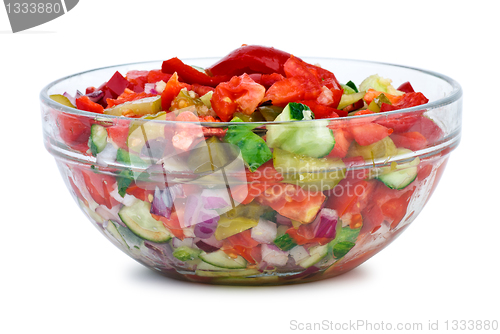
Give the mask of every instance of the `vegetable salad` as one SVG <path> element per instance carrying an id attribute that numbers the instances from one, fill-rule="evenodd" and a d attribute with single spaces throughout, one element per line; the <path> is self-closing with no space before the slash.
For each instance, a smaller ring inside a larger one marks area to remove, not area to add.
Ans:
<path id="1" fill-rule="evenodd" d="M 369 257 L 373 249 L 380 247 L 384 234 L 397 231 L 404 225 L 412 199 L 430 176 L 435 177 L 442 162 L 417 158 L 412 153 L 435 143 L 444 134 L 439 126 L 422 111 L 384 114 L 387 112 L 426 104 L 428 99 L 407 81 L 394 88 L 392 81 L 377 74 L 370 74 L 361 82 L 340 83 L 331 71 L 274 48 L 245 44 L 206 69 L 191 66 L 176 58 L 166 60 L 159 69 L 116 72 L 104 83 L 79 91 L 50 95 L 53 100 L 69 107 L 89 112 L 89 116 L 59 112 L 55 116 L 60 138 L 69 147 L 92 160 L 91 165 L 67 163 L 64 168 L 68 183 L 81 207 L 109 238 L 138 260 L 171 276 L 205 282 L 277 282 L 303 279 L 320 273 L 332 276 L 349 260 Z"/>

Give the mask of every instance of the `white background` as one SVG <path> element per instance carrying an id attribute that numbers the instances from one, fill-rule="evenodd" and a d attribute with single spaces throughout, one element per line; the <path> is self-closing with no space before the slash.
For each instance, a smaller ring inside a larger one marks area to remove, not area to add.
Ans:
<path id="1" fill-rule="evenodd" d="M 344 323 L 362 320 L 374 323 L 419 323 L 439 322 L 440 332 L 444 332 L 446 320 L 500 320 L 499 227 L 499 106 L 498 19 L 496 1 L 277 1 L 161 1 L 82 0 L 74 9 L 56 20 L 17 34 L 11 34 L 5 10 L 0 7 L 0 64 L 1 162 L 0 261 L 0 333 L 195 333 L 208 329 L 222 333 L 295 333 L 290 324 L 292 320 L 303 323 L 330 321 Z M 130 259 L 98 233 L 81 213 L 65 187 L 52 158 L 43 146 L 38 95 L 44 85 L 62 76 L 102 66 L 140 61 L 224 55 L 244 43 L 272 46 L 297 55 L 364 59 L 402 64 L 441 72 L 459 81 L 464 89 L 463 137 L 459 148 L 452 153 L 447 169 L 435 194 L 411 227 L 389 247 L 358 268 L 340 277 L 314 283 L 280 287 L 228 287 L 201 285 L 170 280 L 156 274 Z"/>

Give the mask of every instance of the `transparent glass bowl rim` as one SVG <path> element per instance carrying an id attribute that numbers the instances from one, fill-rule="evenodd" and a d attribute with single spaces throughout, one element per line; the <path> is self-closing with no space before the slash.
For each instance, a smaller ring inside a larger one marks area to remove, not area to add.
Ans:
<path id="1" fill-rule="evenodd" d="M 338 58 L 316 57 L 300 57 L 305 60 L 311 59 L 333 61 L 346 61 L 385 66 L 411 70 L 441 79 L 451 85 L 452 88 L 451 93 L 444 97 L 428 103 L 414 107 L 390 111 L 378 114 L 371 114 L 325 119 L 316 119 L 305 121 L 300 121 L 301 123 L 322 121 L 326 120 L 336 122 L 345 122 L 351 119 L 355 119 L 368 118 L 376 116 L 382 116 L 401 115 L 418 111 L 435 109 L 451 104 L 457 101 L 461 98 L 463 93 L 460 84 L 453 79 L 445 75 L 432 71 L 408 66 L 389 63 L 365 60 Z M 141 65 L 160 63 L 163 61 L 145 61 L 143 62 L 138 62 L 107 66 L 93 69 L 66 76 L 52 82 L 45 86 L 40 93 L 40 100 L 51 108 L 59 110 L 69 114 L 94 118 L 96 117 L 114 119 L 132 119 L 128 117 L 103 114 L 98 114 L 65 106 L 53 100 L 49 97 L 48 92 L 52 87 L 68 79 L 93 72 L 121 67 L 133 66 L 140 70 Z M 250 124 L 256 127 L 273 124 L 282 124 L 293 123 L 297 121 L 284 121 L 282 122 L 238 122 L 239 125 Z M 236 124 L 233 122 L 201 122 L 202 126 L 215 127 L 223 127 Z M 213 60 L 214 62 L 221 59 L 220 57 L 202 57 L 198 58 L 189 58 L 183 59 L 183 62 L 194 62 L 202 60 Z M 155 123 L 162 123 L 166 124 L 179 123 L 179 121 L 154 120 Z"/>

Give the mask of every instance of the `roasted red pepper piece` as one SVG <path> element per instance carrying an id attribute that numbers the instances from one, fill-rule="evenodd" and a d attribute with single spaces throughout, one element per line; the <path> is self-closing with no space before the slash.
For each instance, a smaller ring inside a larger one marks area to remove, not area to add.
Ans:
<path id="1" fill-rule="evenodd" d="M 289 53 L 270 47 L 255 45 L 243 45 L 243 46 L 233 51 L 206 70 L 214 76 L 219 75 L 223 75 L 238 76 L 244 73 L 250 74 L 254 73 L 267 74 L 278 73 L 285 76 L 284 65 L 290 56 Z"/>

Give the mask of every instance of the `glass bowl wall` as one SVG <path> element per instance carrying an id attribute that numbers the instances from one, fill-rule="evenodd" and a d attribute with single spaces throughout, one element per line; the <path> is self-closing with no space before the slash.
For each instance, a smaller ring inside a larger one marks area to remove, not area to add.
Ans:
<path id="1" fill-rule="evenodd" d="M 373 73 L 392 80 L 395 86 L 408 80 L 431 101 L 426 105 L 378 114 L 335 119 L 277 123 L 252 123 L 253 132 L 265 139 L 266 132 L 273 127 L 288 130 L 296 127 L 314 134 L 317 128 L 326 126 L 334 131 L 374 123 L 392 126 L 395 133 L 421 132 L 427 141 L 413 150 L 397 146 L 390 137 L 371 146 L 351 145 L 345 158 L 313 158 L 292 156 L 284 150 L 273 149 L 273 159 L 254 172 L 249 172 L 238 146 L 223 141 L 229 123 L 191 123 L 152 119 L 135 119 L 95 114 L 66 107 L 51 100 L 48 95 L 76 91 L 105 82 L 116 71 L 161 69 L 161 62 L 149 62 L 103 68 L 66 77 L 48 85 L 40 94 L 45 147 L 54 157 L 67 188 L 83 212 L 102 234 L 128 255 L 146 266 L 173 278 L 216 284 L 283 284 L 311 281 L 336 276 L 356 267 L 385 247 L 417 217 L 437 185 L 452 151 L 459 144 L 461 127 L 462 90 L 454 80 L 436 73 L 396 65 L 340 59 L 304 58 L 333 72 L 340 82 L 352 81 L 358 83 Z M 96 124 L 109 131 L 126 129 L 123 148 L 109 142 L 106 154 L 91 155 L 88 145 L 91 126 Z M 189 133 L 197 142 L 188 151 L 180 152 L 171 145 L 173 137 L 183 131 Z M 193 59 L 185 62 L 202 67 L 212 64 L 216 59 Z M 407 183 L 396 187 L 383 176 L 392 173 Z M 81 138 L 74 138 L 74 132 L 68 133 L 68 123 L 75 129 L 83 129 Z M 238 123 L 232 127 L 248 127 L 249 123 Z"/>

